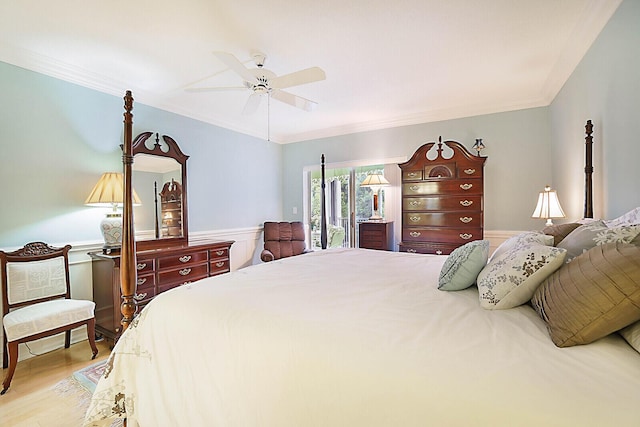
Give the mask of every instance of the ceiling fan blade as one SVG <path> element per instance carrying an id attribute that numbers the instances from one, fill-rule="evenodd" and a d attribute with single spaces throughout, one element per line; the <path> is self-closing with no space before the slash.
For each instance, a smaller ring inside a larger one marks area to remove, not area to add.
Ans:
<path id="1" fill-rule="evenodd" d="M 257 79 L 235 56 L 229 53 L 217 51 L 213 51 L 214 55 L 232 70 L 242 77 L 245 81 L 253 83 L 257 83 Z"/>
<path id="2" fill-rule="evenodd" d="M 254 113 L 258 108 L 260 104 L 261 100 L 261 95 L 257 93 L 252 93 L 247 100 L 247 101 L 242 112 L 243 115 L 249 115 Z"/>
<path id="3" fill-rule="evenodd" d="M 246 90 L 247 88 L 243 86 L 236 86 L 232 87 L 208 87 L 186 88 L 185 91 L 187 92 L 191 92 L 195 93 L 202 92 L 225 91 L 227 91 Z"/>
<path id="4" fill-rule="evenodd" d="M 272 88 L 282 89 L 303 84 L 314 82 L 326 79 L 325 71 L 318 67 L 314 67 L 302 70 L 270 79 L 269 84 Z"/>
<path id="5" fill-rule="evenodd" d="M 277 100 L 282 102 L 304 110 L 309 112 L 313 111 L 317 107 L 317 103 L 293 94 L 277 89 L 273 89 L 270 93 L 273 98 Z"/>

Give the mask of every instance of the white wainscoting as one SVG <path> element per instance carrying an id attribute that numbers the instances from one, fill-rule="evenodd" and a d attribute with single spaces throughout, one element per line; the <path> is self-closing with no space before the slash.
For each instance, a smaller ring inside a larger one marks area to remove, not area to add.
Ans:
<path id="1" fill-rule="evenodd" d="M 231 270 L 233 271 L 261 262 L 259 256 L 263 246 L 263 228 L 259 226 L 239 229 L 219 230 L 191 233 L 189 237 L 191 243 L 195 243 L 214 240 L 233 240 L 234 243 L 231 248 Z M 69 255 L 70 263 L 70 270 L 71 292 L 74 298 L 91 300 L 93 297 L 91 260 L 87 252 L 101 250 L 101 242 L 78 242 L 73 244 Z M 64 343 L 64 337 L 62 334 L 57 336 L 44 338 L 40 340 L 28 343 L 30 350 L 36 355 L 45 353 L 63 347 Z M 490 254 L 504 241 L 521 232 L 519 231 L 486 230 L 484 234 L 485 238 L 490 241 Z M 87 339 L 86 328 L 82 327 L 72 331 L 72 344 Z M 26 346 L 22 343 L 19 350 L 19 360 L 23 360 L 32 356 Z M 91 350 L 87 344 L 87 357 L 90 358 Z M 56 247 L 61 245 L 51 244 Z"/>
<path id="2" fill-rule="evenodd" d="M 196 243 L 200 241 L 223 240 L 235 240 L 231 248 L 231 269 L 236 270 L 250 265 L 255 262 L 260 262 L 259 255 L 263 245 L 262 238 L 262 226 L 241 229 L 217 230 L 190 234 L 190 242 Z M 93 300 L 93 295 L 91 259 L 87 252 L 100 251 L 102 247 L 102 242 L 71 242 L 72 248 L 69 253 L 71 292 L 72 298 Z M 24 344 L 19 345 L 19 360 L 25 359 L 41 354 L 64 347 L 64 334 L 53 336 L 28 343 L 28 347 Z M 75 343 L 87 339 L 86 327 L 82 327 L 72 331 L 71 342 Z M 87 359 L 91 357 L 91 349 L 87 343 Z M 51 246 L 63 246 L 67 243 L 58 244 L 51 242 Z M 3 328 L 0 328 L 0 340 L 4 332 Z M 19 248 L 5 248 L 6 251 L 14 250 Z M 0 354 L 5 351 L 2 347 Z"/>

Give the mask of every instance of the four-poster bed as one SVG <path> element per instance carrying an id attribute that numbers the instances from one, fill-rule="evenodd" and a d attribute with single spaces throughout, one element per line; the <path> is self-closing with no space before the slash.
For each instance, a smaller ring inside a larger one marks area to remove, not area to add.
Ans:
<path id="1" fill-rule="evenodd" d="M 86 425 L 100 425 L 114 417 L 126 417 L 130 427 L 192 425 L 249 426 L 316 426 L 533 425 L 633 426 L 640 420 L 640 355 L 615 332 L 587 344 L 559 349 L 550 339 L 547 324 L 528 303 L 504 310 L 485 310 L 478 304 L 479 292 L 475 285 L 452 293 L 436 288 L 448 256 L 337 248 L 264 263 L 174 289 L 158 296 L 134 319 L 135 253 L 131 223 L 123 240 L 123 255 L 127 256 L 128 271 L 123 268 L 123 327 L 129 326 L 113 350 L 88 410 Z M 130 132 L 131 97 L 126 93 L 125 133 Z M 125 175 L 130 160 L 125 146 Z M 205 334 L 197 325 L 208 324 Z"/>

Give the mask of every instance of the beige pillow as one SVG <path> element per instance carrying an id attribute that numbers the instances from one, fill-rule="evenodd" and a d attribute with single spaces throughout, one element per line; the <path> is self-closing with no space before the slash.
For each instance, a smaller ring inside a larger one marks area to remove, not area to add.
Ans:
<path id="1" fill-rule="evenodd" d="M 577 257 L 570 263 L 565 265 L 544 281 L 536 291 L 531 301 L 534 308 L 546 322 L 553 342 L 560 347 L 587 344 L 618 330 L 640 319 L 640 247 L 624 243 L 616 242 L 597 246 Z"/>
<path id="2" fill-rule="evenodd" d="M 576 223 L 570 223 L 566 224 L 555 224 L 546 227 L 541 231 L 543 234 L 553 236 L 554 240 L 553 242 L 553 246 L 557 246 L 559 242 L 563 240 L 568 234 L 581 225 L 582 224 Z"/>

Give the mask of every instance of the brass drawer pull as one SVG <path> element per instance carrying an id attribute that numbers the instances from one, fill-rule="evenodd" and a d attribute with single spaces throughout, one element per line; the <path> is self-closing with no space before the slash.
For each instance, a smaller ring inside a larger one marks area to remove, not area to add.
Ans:
<path id="1" fill-rule="evenodd" d="M 419 186 L 417 185 L 413 185 L 408 188 L 412 191 L 417 191 L 419 188 Z"/>
<path id="2" fill-rule="evenodd" d="M 468 233 L 463 233 L 459 234 L 460 237 L 465 240 L 468 240 L 473 237 L 473 235 Z"/>
<path id="3" fill-rule="evenodd" d="M 470 222 L 474 219 L 471 217 L 461 217 L 459 218 L 461 222 L 465 223 L 465 224 Z"/>
<path id="4" fill-rule="evenodd" d="M 437 250 L 434 252 L 438 255 L 442 255 L 442 250 Z"/>
<path id="5" fill-rule="evenodd" d="M 413 231 L 409 233 L 411 237 L 419 237 L 421 234 L 421 232 L 419 232 Z"/>
<path id="6" fill-rule="evenodd" d="M 409 205 L 413 207 L 419 206 L 422 203 L 418 200 L 413 200 L 409 202 Z"/>
<path id="7" fill-rule="evenodd" d="M 417 174 L 419 173 L 413 172 L 409 172 L 408 174 L 407 172 L 407 176 L 411 178 L 413 178 L 419 175 Z"/>
<path id="8" fill-rule="evenodd" d="M 407 250 L 408 253 L 416 253 L 417 251 L 415 249 L 409 248 Z"/>
<path id="9" fill-rule="evenodd" d="M 216 250 L 216 255 L 221 256 L 226 252 L 223 250 L 218 250 L 217 252 Z"/>
<path id="10" fill-rule="evenodd" d="M 179 261 L 183 263 L 189 262 L 192 258 L 192 256 L 190 255 L 184 255 L 179 258 Z"/>
<path id="11" fill-rule="evenodd" d="M 410 221 L 417 222 L 421 220 L 421 217 L 419 216 L 411 216 L 409 217 Z"/>
<path id="12" fill-rule="evenodd" d="M 473 184 L 467 183 L 463 183 L 465 184 L 460 184 L 460 188 L 464 190 L 468 190 L 472 188 L 473 186 Z"/>
<path id="13" fill-rule="evenodd" d="M 139 270 L 142 270 L 146 268 L 147 264 L 145 263 L 138 263 L 136 267 L 138 271 Z"/>
<path id="14" fill-rule="evenodd" d="M 147 278 L 145 277 L 143 278 L 139 278 L 137 281 L 137 285 L 143 285 L 147 280 Z"/>
<path id="15" fill-rule="evenodd" d="M 186 268 L 179 271 L 179 273 L 180 275 L 185 276 L 189 275 L 191 272 L 191 268 Z"/>
<path id="16" fill-rule="evenodd" d="M 140 301 L 144 299 L 147 295 L 146 291 L 145 293 L 137 294 L 133 297 L 135 300 Z"/>
<path id="17" fill-rule="evenodd" d="M 464 170 L 464 171 L 466 174 L 471 175 L 475 173 L 475 169 L 471 168 L 467 169 Z"/>
<path id="18" fill-rule="evenodd" d="M 224 266 L 225 263 L 223 262 L 218 262 L 214 265 L 217 265 L 215 266 L 219 268 L 223 266 Z"/>
<path id="19" fill-rule="evenodd" d="M 460 204 L 465 207 L 468 207 L 472 205 L 473 203 L 473 201 L 467 200 L 462 200 L 464 201 L 460 201 Z"/>
<path id="20" fill-rule="evenodd" d="M 183 282 L 180 286 L 188 285 L 192 283 L 192 281 L 187 281 Z"/>

